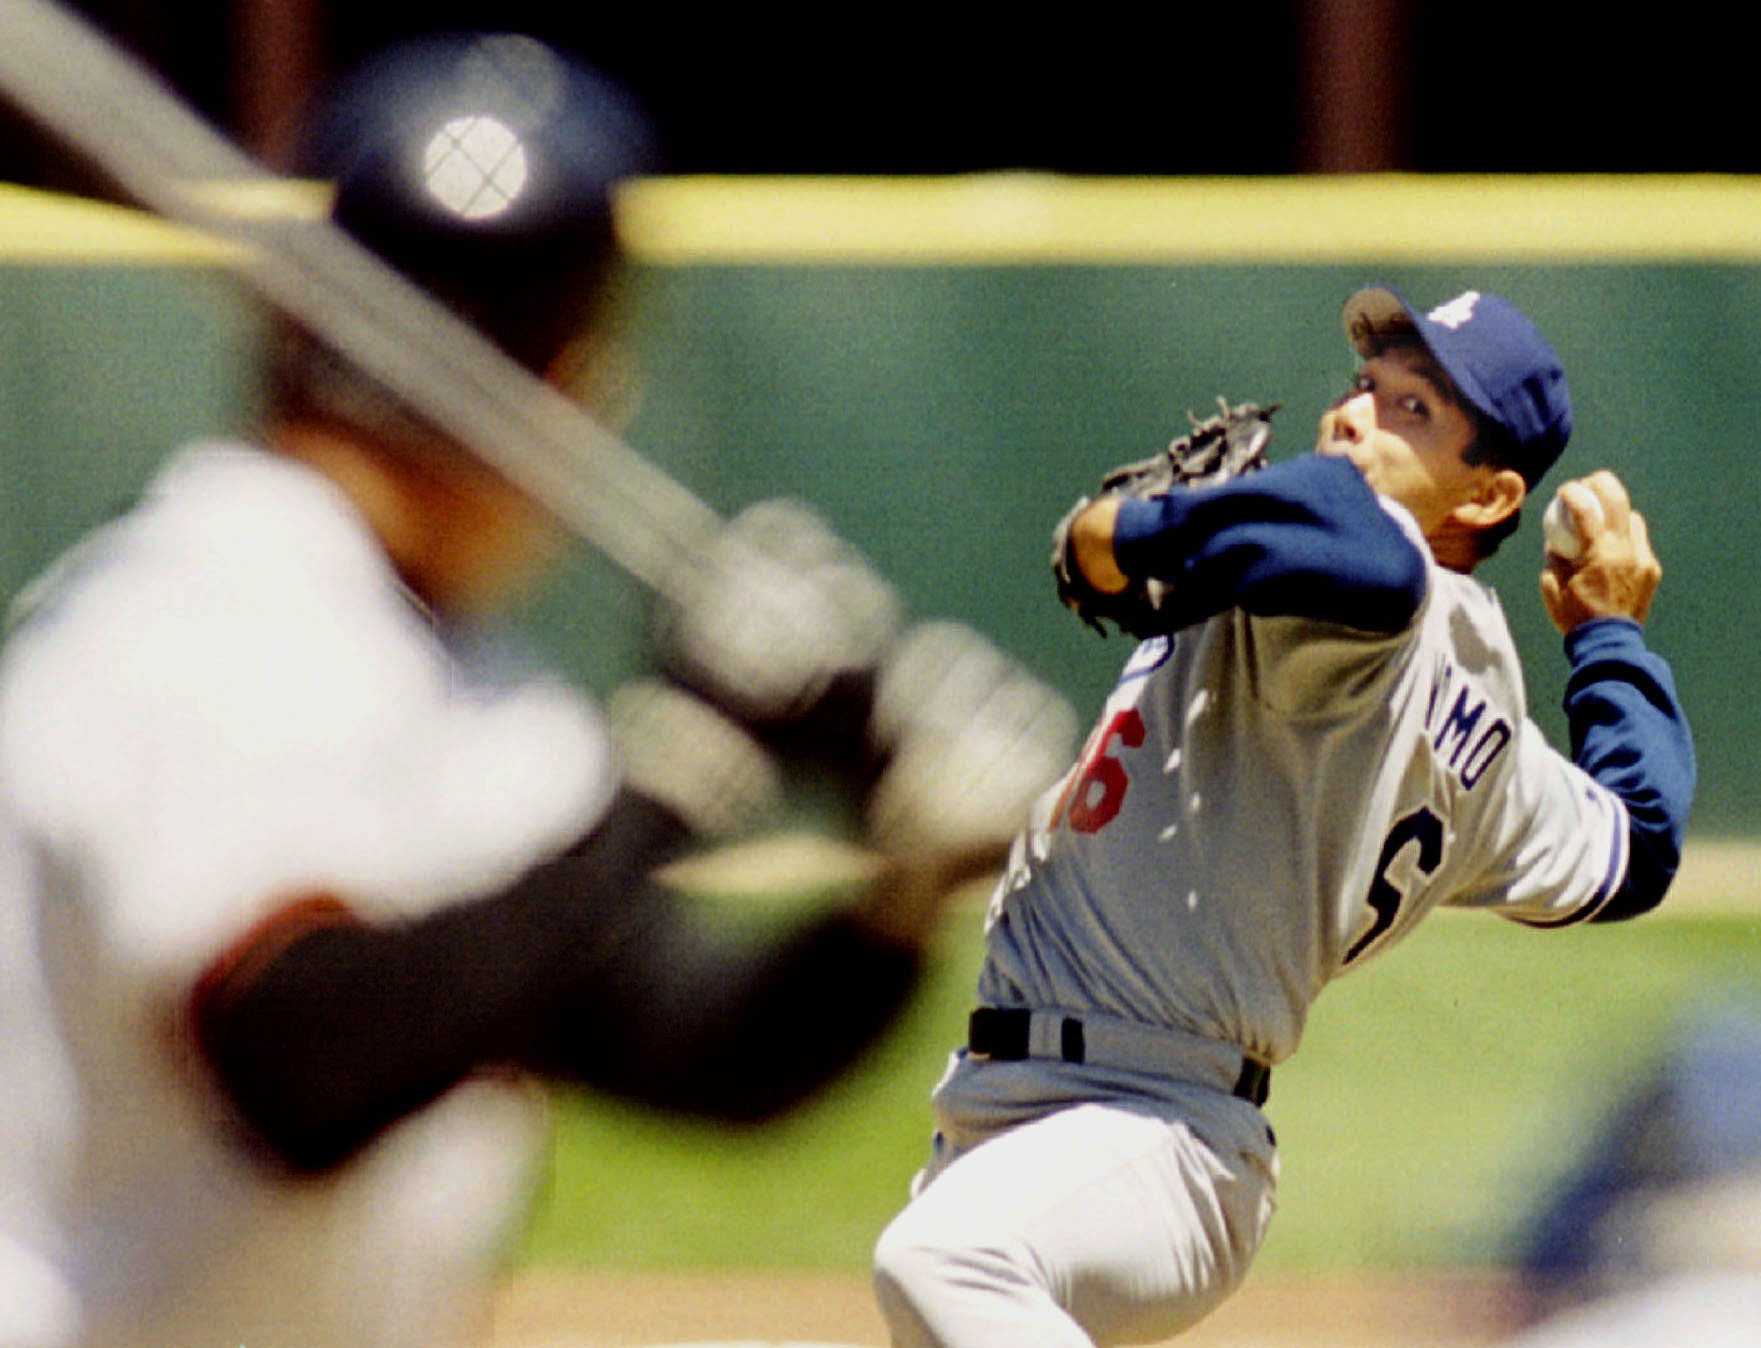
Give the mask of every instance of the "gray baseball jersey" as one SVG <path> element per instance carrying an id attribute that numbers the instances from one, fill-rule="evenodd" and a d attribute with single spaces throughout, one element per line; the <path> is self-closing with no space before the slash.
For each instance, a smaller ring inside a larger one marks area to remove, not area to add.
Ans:
<path id="1" fill-rule="evenodd" d="M 1038 804 L 994 899 L 980 1002 L 1096 1011 L 1236 1044 L 1268 1064 L 1295 1052 L 1310 1004 L 1325 984 L 1392 945 L 1437 905 L 1482 906 L 1527 923 L 1555 924 L 1589 916 L 1624 874 L 1627 819 L 1620 799 L 1551 747 L 1527 716 L 1519 659 L 1495 595 L 1475 581 L 1432 564 L 1422 612 L 1406 630 L 1381 636 L 1294 617 L 1257 617 L 1233 607 L 1197 627 L 1142 643 L 1127 665 L 1076 765 Z M 1385 503 L 1423 549 L 1409 515 Z"/>

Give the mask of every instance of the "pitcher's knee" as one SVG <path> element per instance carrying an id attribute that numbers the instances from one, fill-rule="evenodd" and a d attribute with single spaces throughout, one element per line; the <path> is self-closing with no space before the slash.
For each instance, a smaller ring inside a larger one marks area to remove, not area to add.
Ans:
<path id="1" fill-rule="evenodd" d="M 983 1242 L 947 1243 L 897 1222 L 881 1236 L 874 1254 L 873 1277 L 876 1301 L 889 1327 L 895 1348 L 935 1348 L 1000 1340 L 982 1332 L 987 1325 L 999 1329 L 1025 1314 L 1030 1321 L 1051 1308 L 1048 1293 L 1008 1246 Z"/>
<path id="2" fill-rule="evenodd" d="M 894 1345 L 927 1345 L 936 1342 L 928 1331 L 924 1303 L 935 1301 L 934 1285 L 942 1273 L 940 1262 L 945 1257 L 941 1252 L 933 1251 L 898 1230 L 896 1224 L 884 1231 L 875 1248 L 872 1271 L 875 1295 L 880 1309 L 892 1332 Z"/>

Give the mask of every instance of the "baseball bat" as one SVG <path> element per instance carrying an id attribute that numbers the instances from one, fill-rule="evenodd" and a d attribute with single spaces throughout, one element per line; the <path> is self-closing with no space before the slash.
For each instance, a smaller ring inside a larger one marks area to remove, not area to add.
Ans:
<path id="1" fill-rule="evenodd" d="M 548 509 L 565 528 L 650 588 L 664 592 L 681 556 L 690 556 L 721 522 L 711 507 L 634 450 L 577 404 L 517 364 L 477 330 L 326 219 L 262 205 L 288 199 L 288 183 L 250 158 L 193 112 L 155 74 L 99 31 L 49 0 L 0 0 L 0 95 L 105 174 L 140 207 L 239 246 L 241 274 L 260 295 L 291 316 Z"/>

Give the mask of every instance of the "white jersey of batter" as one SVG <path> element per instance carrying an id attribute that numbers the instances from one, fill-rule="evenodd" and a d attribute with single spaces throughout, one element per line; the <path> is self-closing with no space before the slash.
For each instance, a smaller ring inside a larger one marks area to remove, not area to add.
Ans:
<path id="1" fill-rule="evenodd" d="M 565 684 L 450 645 L 400 586 L 353 508 L 324 478 L 241 445 L 187 450 L 156 479 L 141 506 L 72 553 L 36 595 L 6 651 L 0 688 L 0 1082 L 0 1344 L 7 1348 L 249 1348 L 447 1344 L 465 1330 L 466 1308 L 527 1205 L 546 1134 L 541 1096 L 515 1081 L 475 1077 L 392 1128 L 339 1172 L 306 1181 L 275 1175 L 240 1147 L 179 1023 L 195 979 L 281 903 L 319 889 L 342 895 L 366 917 L 416 913 L 494 890 L 588 830 L 613 791 L 609 742 L 593 709 Z"/>
<path id="2" fill-rule="evenodd" d="M 993 902 L 981 1003 L 1098 1012 L 1232 1044 L 1270 1065 L 1295 1052 L 1311 1003 L 1326 983 L 1395 943 L 1439 904 L 1485 907 L 1541 926 L 1587 919 L 1625 875 L 1628 826 L 1622 801 L 1553 748 L 1528 718 L 1518 655 L 1494 594 L 1471 578 L 1438 567 L 1404 508 L 1382 500 L 1424 555 L 1429 574 L 1422 611 L 1404 631 L 1381 636 L 1290 617 L 1254 617 L 1235 607 L 1173 636 L 1144 641 L 1124 670 L 1077 764 L 1039 801 Z"/>

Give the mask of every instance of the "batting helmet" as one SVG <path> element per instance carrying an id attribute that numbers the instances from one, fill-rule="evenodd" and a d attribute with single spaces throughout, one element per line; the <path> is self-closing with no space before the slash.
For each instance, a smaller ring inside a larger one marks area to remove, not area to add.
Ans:
<path id="1" fill-rule="evenodd" d="M 658 169 L 657 143 L 644 114 L 624 90 L 573 56 L 524 35 L 449 31 L 391 46 L 341 77 L 321 100 L 302 151 L 300 172 L 333 184 L 335 222 L 465 317 L 527 367 L 540 374 L 565 343 L 585 325 L 615 252 L 612 191 L 620 180 Z"/>

